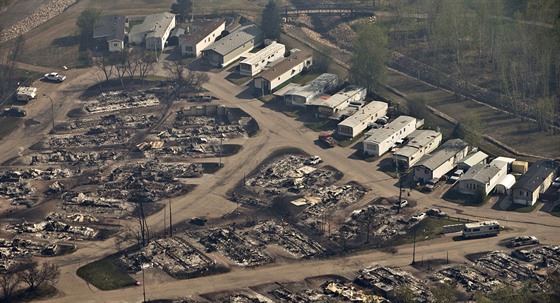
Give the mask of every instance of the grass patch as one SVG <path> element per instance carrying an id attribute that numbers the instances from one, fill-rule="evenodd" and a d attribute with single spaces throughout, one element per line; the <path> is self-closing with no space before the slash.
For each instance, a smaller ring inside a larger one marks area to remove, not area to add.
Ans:
<path id="1" fill-rule="evenodd" d="M 552 209 L 550 213 L 551 214 L 557 217 L 560 217 L 560 205 L 558 205 Z"/>
<path id="2" fill-rule="evenodd" d="M 301 84 L 299 85 L 304 85 L 321 75 L 321 73 L 308 72 L 308 73 L 298 75 L 292 79 L 292 83 Z"/>
<path id="3" fill-rule="evenodd" d="M 443 226 L 456 224 L 460 224 L 465 223 L 456 220 L 444 218 L 439 218 L 427 217 L 417 224 L 408 230 L 407 234 L 396 238 L 392 240 L 389 244 L 389 246 L 396 246 L 400 245 L 413 243 L 415 237 L 416 242 L 434 239 L 440 237 L 443 233 Z"/>
<path id="4" fill-rule="evenodd" d="M 113 290 L 132 285 L 135 280 L 127 274 L 122 271 L 119 267 L 114 264 L 110 258 L 105 258 L 86 265 L 77 270 L 77 275 L 89 283 L 102 290 Z"/>
<path id="5" fill-rule="evenodd" d="M 305 111 L 305 109 L 303 108 L 290 107 L 286 106 L 281 106 L 283 107 L 279 108 L 280 112 L 291 118 L 296 118 L 303 114 Z"/>
<path id="6" fill-rule="evenodd" d="M 347 147 L 353 144 L 359 140 L 364 136 L 367 131 L 364 131 L 352 138 L 344 137 L 339 135 L 335 133 L 334 136 L 334 137 L 338 142 L 338 144 L 342 147 Z M 376 159 L 379 157 L 375 157 Z"/>
<path id="7" fill-rule="evenodd" d="M 540 202 L 538 202 L 531 206 L 523 205 L 512 203 L 511 204 L 507 209 L 507 211 L 513 211 L 521 213 L 528 213 L 532 212 L 538 207 L 539 203 Z"/>
<path id="8" fill-rule="evenodd" d="M 487 195 L 483 200 L 482 202 L 478 201 L 476 195 L 473 195 L 463 194 L 456 190 L 452 189 L 449 189 L 442 197 L 443 199 L 447 201 L 459 204 L 466 206 L 481 206 L 485 204 L 489 201 L 491 197 Z"/>
<path id="9" fill-rule="evenodd" d="M 241 86 L 251 79 L 253 77 L 241 75 L 236 72 L 233 72 L 226 76 L 226 80 L 227 80 L 239 86 Z"/>
<path id="10" fill-rule="evenodd" d="M 21 118 L 13 117 L 0 117 L 0 139 L 2 139 L 10 134 L 20 126 L 23 120 Z"/>
<path id="11" fill-rule="evenodd" d="M 306 122 L 305 121 L 304 126 L 316 132 L 331 131 L 332 131 L 332 129 L 336 128 L 337 124 L 336 121 L 328 119 L 329 120 L 324 120 L 313 122 Z"/>

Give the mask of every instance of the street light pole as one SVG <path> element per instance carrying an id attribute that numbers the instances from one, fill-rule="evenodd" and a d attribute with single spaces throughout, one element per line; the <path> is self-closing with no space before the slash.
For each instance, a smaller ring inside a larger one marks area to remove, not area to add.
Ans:
<path id="1" fill-rule="evenodd" d="M 52 99 L 49 95 L 45 94 L 42 95 L 46 97 L 50 100 L 51 106 L 51 115 L 52 127 L 52 131 L 53 133 L 55 128 L 54 113 L 54 104 Z"/>

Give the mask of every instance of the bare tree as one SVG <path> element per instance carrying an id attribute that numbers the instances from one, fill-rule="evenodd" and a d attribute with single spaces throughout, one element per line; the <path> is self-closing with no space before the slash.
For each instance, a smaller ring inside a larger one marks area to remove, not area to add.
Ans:
<path id="1" fill-rule="evenodd" d="M 5 302 L 10 302 L 12 296 L 17 289 L 21 281 L 18 274 L 15 270 L 8 270 L 0 272 L 0 288 L 2 292 L 2 297 L 0 301 Z"/>
<path id="2" fill-rule="evenodd" d="M 209 81 L 209 77 L 206 73 L 194 71 L 188 69 L 183 65 L 179 62 L 173 61 L 175 62 L 165 62 L 163 67 L 167 71 L 169 75 L 176 84 L 176 93 L 180 93 L 186 91 L 194 91 L 198 89 L 205 83 Z"/>
<path id="3" fill-rule="evenodd" d="M 100 88 L 102 87 L 102 83 L 105 81 L 109 81 L 113 74 L 114 68 L 114 66 L 113 66 L 108 58 L 103 56 L 104 57 L 99 57 L 94 59 L 93 63 L 96 68 L 98 71 L 97 75 L 98 75 L 98 80 Z M 102 76 L 100 74 L 99 76 L 99 71 L 101 72 Z"/>
<path id="4" fill-rule="evenodd" d="M 138 71 L 140 79 L 142 83 L 142 86 L 144 86 L 144 81 L 147 76 L 151 73 L 153 72 L 153 68 L 156 61 L 156 57 L 154 53 L 152 52 L 147 51 L 144 49 L 142 49 L 137 57 L 138 63 Z"/>
<path id="5" fill-rule="evenodd" d="M 124 51 L 120 53 L 115 53 L 111 55 L 110 60 L 113 66 L 114 66 L 114 70 L 118 79 L 120 80 L 122 88 L 124 88 L 124 79 L 127 73 L 128 69 L 128 61 L 130 56 L 128 52 Z"/>
<path id="6" fill-rule="evenodd" d="M 0 65 L 2 65 L 6 68 L 0 70 L 0 97 L 6 96 L 4 95 L 8 93 L 9 86 L 13 81 L 14 74 L 16 63 L 22 53 L 25 40 L 23 36 L 19 36 L 15 39 L 4 43 L 9 46 L 5 47 L 0 47 Z"/>
<path id="7" fill-rule="evenodd" d="M 32 291 L 45 284 L 49 284 L 51 285 L 55 284 L 60 276 L 60 271 L 59 267 L 55 264 L 51 264 L 44 262 L 40 268 L 36 262 L 28 263 L 24 269 L 17 272 L 17 274 L 22 282 L 28 286 L 28 290 Z"/>

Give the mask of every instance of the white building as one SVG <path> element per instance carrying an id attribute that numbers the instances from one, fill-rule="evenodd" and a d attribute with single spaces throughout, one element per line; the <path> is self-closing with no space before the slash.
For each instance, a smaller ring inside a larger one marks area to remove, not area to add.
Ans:
<path id="1" fill-rule="evenodd" d="M 394 147 L 396 142 L 410 135 L 416 128 L 417 122 L 416 118 L 402 115 L 398 117 L 393 121 L 389 123 L 383 128 L 377 129 L 373 129 L 365 134 L 370 136 L 363 141 L 363 150 L 364 154 L 375 156 L 380 156 Z"/>
<path id="2" fill-rule="evenodd" d="M 485 164 L 488 157 L 489 156 L 485 153 L 481 151 L 477 151 L 469 154 L 458 162 L 457 164 L 457 168 L 462 170 L 466 172 L 467 171 L 472 167 L 479 164 Z"/>
<path id="3" fill-rule="evenodd" d="M 305 85 L 291 90 L 284 95 L 284 99 L 287 104 L 297 106 L 305 106 L 310 103 L 310 101 L 330 90 L 336 89 L 339 84 L 339 79 L 336 74 L 328 73 L 324 73 L 319 76 Z"/>
<path id="4" fill-rule="evenodd" d="M 304 70 L 310 67 L 313 63 L 311 54 L 306 52 L 296 51 L 289 57 L 269 67 L 265 71 L 261 72 L 259 76 L 254 79 L 254 85 L 256 90 L 262 95 L 271 93 L 278 87 L 289 80 L 298 75 Z"/>
<path id="5" fill-rule="evenodd" d="M 369 123 L 376 121 L 377 119 L 386 115 L 388 108 L 388 104 L 384 102 L 378 101 L 372 101 L 355 112 L 355 113 L 338 124 L 338 134 L 345 136 L 354 137 L 356 136 L 366 129 Z"/>
<path id="6" fill-rule="evenodd" d="M 257 74 L 263 70 L 269 63 L 277 61 L 283 59 L 286 51 L 285 45 L 273 41 L 271 44 L 260 50 L 257 53 L 251 54 L 245 59 L 240 62 L 239 67 L 239 71 L 241 75 L 248 76 L 253 76 Z"/>
<path id="7" fill-rule="evenodd" d="M 163 49 L 171 31 L 176 26 L 175 15 L 170 13 L 165 12 L 146 16 L 141 24 L 134 25 L 129 33 L 129 42 L 131 43 L 138 44 L 145 43 L 145 48 L 149 50 L 161 50 Z"/>
<path id="8" fill-rule="evenodd" d="M 496 189 L 496 193 L 501 194 L 510 194 L 512 186 L 514 185 L 516 181 L 515 176 L 511 174 L 507 174 L 503 179 L 499 181 L 495 188 Z"/>
<path id="9" fill-rule="evenodd" d="M 413 166 L 415 164 L 425 155 L 436 149 L 442 141 L 442 134 L 439 132 L 431 130 L 416 130 L 408 136 L 410 140 L 406 145 L 393 153 L 393 159 L 396 165 L 400 169 L 406 169 Z"/>
<path id="10" fill-rule="evenodd" d="M 263 44 L 264 40 L 264 36 L 262 30 L 257 25 L 251 24 L 241 27 L 202 50 L 204 60 L 209 64 L 218 67 L 225 67 L 249 53 L 253 49 Z"/>
<path id="11" fill-rule="evenodd" d="M 503 162 L 497 162 L 499 163 L 490 164 L 480 163 L 470 168 L 458 181 L 458 189 L 460 193 L 473 195 L 480 191 L 484 192 L 485 195 L 489 194 L 494 188 L 507 174 L 507 164 Z"/>
<path id="12" fill-rule="evenodd" d="M 319 98 L 312 100 L 309 105 L 317 108 L 317 116 L 322 117 L 330 117 L 338 113 L 343 110 L 349 106 L 351 102 L 356 102 L 365 99 L 367 93 L 367 89 L 363 87 L 353 86 L 348 86 L 343 89 L 335 94 L 329 97 Z"/>
<path id="13" fill-rule="evenodd" d="M 444 143 L 432 153 L 424 156 L 414 167 L 414 180 L 424 182 L 426 182 L 434 178 L 439 178 L 453 169 L 460 160 L 466 156 L 469 150 L 469 145 L 460 139 L 453 139 L 447 141 Z"/>
<path id="14" fill-rule="evenodd" d="M 179 44 L 182 56 L 192 56 L 197 57 L 201 55 L 203 49 L 214 43 L 225 29 L 225 21 L 220 19 L 216 19 L 214 20 L 206 20 L 193 22 L 191 33 L 186 35 L 181 35 L 179 38 Z"/>

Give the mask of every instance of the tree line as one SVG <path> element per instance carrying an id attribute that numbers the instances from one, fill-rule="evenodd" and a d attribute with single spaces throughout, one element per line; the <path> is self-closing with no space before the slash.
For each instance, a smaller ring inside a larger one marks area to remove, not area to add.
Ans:
<path id="1" fill-rule="evenodd" d="M 390 38 L 391 46 L 421 61 L 455 76 L 464 82 L 466 88 L 475 83 L 497 94 L 501 106 L 516 115 L 534 117 L 542 130 L 551 130 L 555 117 L 560 101 L 560 3 L 554 0 L 511 1 L 499 0 L 482 0 L 460 1 L 430 0 L 414 1 L 398 0 L 393 3 L 394 16 L 390 28 L 391 33 Z M 414 11 L 406 6 L 411 2 L 416 3 L 417 7 Z M 490 78 L 481 81 L 481 77 Z"/>

